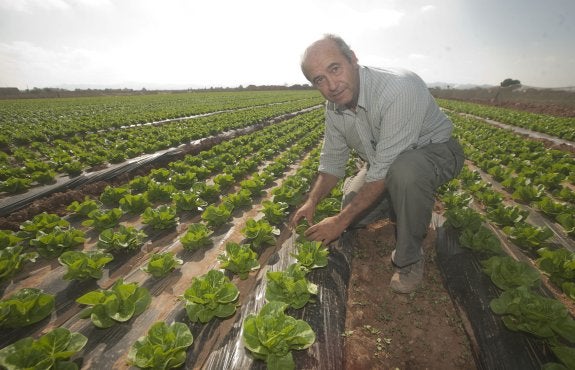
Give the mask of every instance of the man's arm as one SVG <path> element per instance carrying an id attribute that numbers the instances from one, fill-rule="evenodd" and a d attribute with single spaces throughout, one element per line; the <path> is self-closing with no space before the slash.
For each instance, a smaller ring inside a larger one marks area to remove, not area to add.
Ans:
<path id="1" fill-rule="evenodd" d="M 363 185 L 355 196 L 337 216 L 339 223 L 343 225 L 344 230 L 362 213 L 375 203 L 382 195 L 385 189 L 384 180 L 375 180 L 377 181 L 367 182 Z"/>
<path id="2" fill-rule="evenodd" d="M 348 205 L 339 213 L 334 216 L 326 218 L 317 224 L 310 227 L 304 234 L 311 240 L 320 241 L 325 245 L 338 238 L 353 221 L 362 213 L 378 200 L 383 193 L 385 188 L 384 179 L 365 183 Z"/>
<path id="3" fill-rule="evenodd" d="M 311 226 L 313 224 L 313 216 L 317 205 L 323 198 L 329 194 L 332 189 L 336 186 L 339 180 L 337 176 L 328 173 L 320 172 L 318 177 L 306 201 L 296 212 L 290 225 L 295 226 L 301 218 L 305 218 Z"/>

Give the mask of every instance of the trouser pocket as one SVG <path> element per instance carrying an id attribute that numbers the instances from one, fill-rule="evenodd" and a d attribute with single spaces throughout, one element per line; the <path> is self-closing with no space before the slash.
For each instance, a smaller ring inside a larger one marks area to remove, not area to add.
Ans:
<path id="1" fill-rule="evenodd" d="M 452 178 L 457 177 L 461 171 L 463 167 L 465 158 L 463 149 L 458 140 L 454 138 L 450 138 L 447 143 L 447 145 L 451 152 L 453 156 L 454 160 L 454 169 Z"/>
<path id="2" fill-rule="evenodd" d="M 425 149 L 427 158 L 432 162 L 436 176 L 435 181 L 435 186 L 436 188 L 440 186 L 459 175 L 464 163 L 464 154 L 461 146 L 456 139 L 452 138 L 445 143 L 431 144 L 423 148 Z"/>

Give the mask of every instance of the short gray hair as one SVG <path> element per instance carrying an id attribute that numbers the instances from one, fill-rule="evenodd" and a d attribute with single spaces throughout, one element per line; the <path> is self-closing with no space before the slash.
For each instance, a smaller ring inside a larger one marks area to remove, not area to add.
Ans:
<path id="1" fill-rule="evenodd" d="M 326 40 L 330 40 L 334 42 L 337 46 L 341 53 L 347 58 L 349 62 L 352 62 L 354 58 L 354 53 L 351 49 L 350 47 L 341 37 L 334 34 L 325 34 L 323 39 Z"/>

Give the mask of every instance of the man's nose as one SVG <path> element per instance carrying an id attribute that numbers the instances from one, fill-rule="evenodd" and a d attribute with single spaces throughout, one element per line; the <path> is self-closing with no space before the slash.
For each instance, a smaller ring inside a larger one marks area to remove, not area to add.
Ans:
<path id="1" fill-rule="evenodd" d="M 336 80 L 332 78 L 326 77 L 327 81 L 327 85 L 329 90 L 331 91 L 335 91 L 337 88 L 337 82 Z"/>

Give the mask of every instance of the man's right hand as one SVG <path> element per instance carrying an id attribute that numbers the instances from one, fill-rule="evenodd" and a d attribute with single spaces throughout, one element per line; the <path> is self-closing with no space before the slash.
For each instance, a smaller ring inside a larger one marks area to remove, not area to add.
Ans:
<path id="1" fill-rule="evenodd" d="M 315 211 L 316 205 L 312 201 L 308 200 L 298 209 L 292 218 L 290 225 L 292 229 L 296 227 L 299 221 L 303 218 L 305 218 L 310 226 L 313 225 L 313 218 Z"/>

